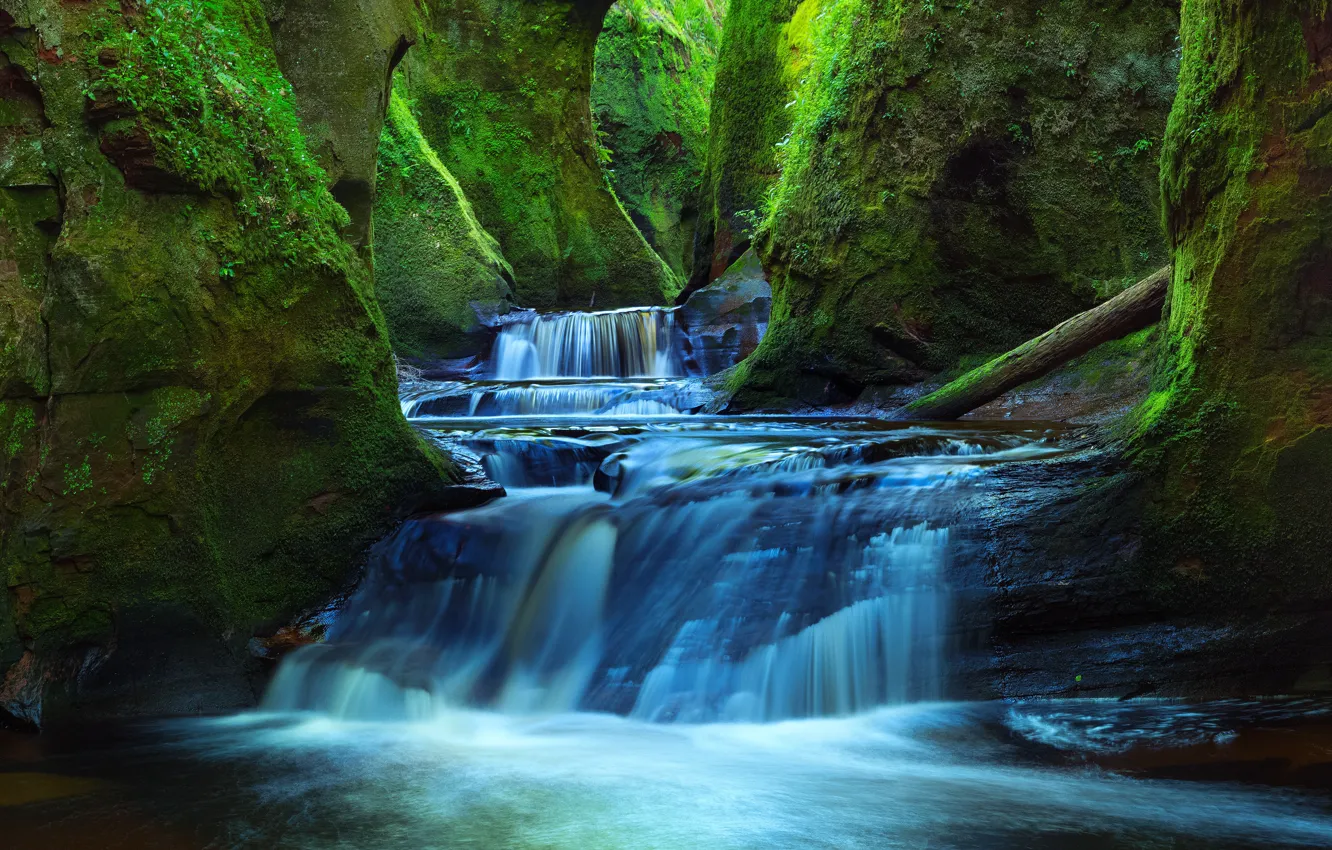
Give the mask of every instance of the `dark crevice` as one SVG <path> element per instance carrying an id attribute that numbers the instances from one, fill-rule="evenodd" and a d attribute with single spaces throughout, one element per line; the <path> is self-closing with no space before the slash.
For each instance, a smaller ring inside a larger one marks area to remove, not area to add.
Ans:
<path id="1" fill-rule="evenodd" d="M 350 222 L 343 230 L 343 237 L 350 243 L 359 248 L 367 245 L 369 240 L 374 194 L 373 186 L 368 180 L 345 178 L 338 181 L 332 188 L 332 193 L 335 199 L 347 212 L 350 217 Z"/>

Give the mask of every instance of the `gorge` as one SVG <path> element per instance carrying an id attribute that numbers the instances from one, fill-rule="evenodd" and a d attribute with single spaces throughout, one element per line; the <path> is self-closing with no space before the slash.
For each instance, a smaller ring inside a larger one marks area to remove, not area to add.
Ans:
<path id="1" fill-rule="evenodd" d="M 20 847 L 757 847 L 1234 848 L 1327 846 L 1332 840 L 1332 497 L 1329 433 L 1332 15 L 1323 0 L 1218 0 L 1018 3 L 1007 0 L 0 0 L 0 655 L 0 829 Z M 938 422 L 912 416 L 954 379 L 982 383 L 1059 323 L 1114 308 L 1144 278 L 1156 288 L 1097 348 L 1075 347 Z"/>

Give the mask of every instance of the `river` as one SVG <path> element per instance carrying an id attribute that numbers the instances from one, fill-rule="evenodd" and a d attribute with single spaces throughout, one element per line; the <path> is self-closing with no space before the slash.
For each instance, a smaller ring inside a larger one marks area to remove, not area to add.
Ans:
<path id="1" fill-rule="evenodd" d="M 0 822 L 14 847 L 570 848 L 1013 848 L 1246 848 L 1332 846 L 1332 706 L 1306 701 L 1206 703 L 1074 700 L 1021 703 L 954 701 L 949 665 L 969 636 L 958 628 L 957 563 L 973 557 L 966 503 L 1003 465 L 1057 457 L 1068 450 L 1063 428 L 1039 424 L 917 425 L 866 418 L 708 415 L 714 393 L 690 365 L 689 345 L 666 310 L 547 316 L 506 326 L 487 365 L 458 380 L 404 384 L 403 410 L 427 435 L 504 487 L 507 495 L 480 508 L 411 520 L 374 548 L 357 591 L 331 619 L 327 640 L 285 657 L 258 710 L 233 717 L 165 720 L 40 739 L 0 738 Z"/>

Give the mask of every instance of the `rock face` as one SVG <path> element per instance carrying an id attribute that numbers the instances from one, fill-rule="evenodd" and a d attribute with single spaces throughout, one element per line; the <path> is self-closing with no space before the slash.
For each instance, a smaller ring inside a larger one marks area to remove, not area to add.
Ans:
<path id="1" fill-rule="evenodd" d="M 712 375 L 739 364 L 757 348 L 768 326 L 771 309 L 771 288 L 756 256 L 751 250 L 715 282 L 693 293 L 676 314 L 676 319 L 687 341 L 686 362 L 690 371 L 701 375 Z"/>
<path id="2" fill-rule="evenodd" d="M 390 77 L 412 43 L 416 41 L 423 21 L 415 0 L 263 0 L 280 69 L 297 94 L 297 104 L 309 149 L 326 173 L 334 196 L 348 212 L 350 221 L 343 231 L 357 247 L 367 248 L 375 183 L 377 153 L 388 100 Z"/>
<path id="3" fill-rule="evenodd" d="M 1147 521 L 1148 484 L 1117 444 L 1105 442 L 1104 433 L 1088 433 L 1084 449 L 1055 459 L 1003 466 L 992 486 L 957 510 L 972 525 L 958 545 L 972 547 L 973 556 L 956 558 L 951 582 L 957 601 L 957 661 L 951 669 L 953 698 L 1099 697 L 1120 698 L 1136 696 L 1214 698 L 1327 690 L 1326 664 L 1332 656 L 1332 618 L 1327 604 L 1292 604 L 1292 595 L 1279 614 L 1234 598 L 1223 605 L 1164 593 L 1150 572 L 1153 526 Z"/>
<path id="4" fill-rule="evenodd" d="M 911 382 L 926 372 L 953 367 L 962 356 L 1002 351 L 1041 332 L 1168 262 L 1159 223 L 1156 156 L 1175 88 L 1177 4 L 1163 0 L 1137 0 L 1110 8 L 1101 3 L 1069 2 L 1039 8 L 1032 4 L 906 4 L 881 0 L 824 0 L 807 28 L 809 66 L 789 104 L 790 137 L 779 146 L 780 179 L 766 203 L 760 256 L 771 277 L 775 298 L 773 328 L 737 383 L 740 403 L 763 404 L 799 388 L 804 401 L 818 403 L 856 396 L 866 385 Z M 724 42 L 717 97 L 728 68 Z"/>
<path id="5" fill-rule="evenodd" d="M 333 119 L 312 151 L 296 108 L 303 96 L 282 73 L 265 11 L 256 0 L 99 4 L 6 0 L 0 13 L 0 442 L 0 692 L 6 711 L 33 721 L 69 710 L 175 712 L 248 703 L 245 642 L 327 596 L 346 581 L 358 553 L 402 513 L 422 505 L 447 503 L 455 470 L 402 421 L 383 318 L 375 303 L 369 266 L 357 255 L 355 219 L 328 188 L 372 173 L 374 158 Z M 322 78 L 308 68 L 294 79 L 326 87 L 310 104 L 365 104 L 364 115 L 386 101 L 387 74 Z M 318 162 L 321 157 L 341 167 L 335 180 Z M 385 58 L 366 33 L 360 43 Z M 375 43 L 399 44 L 406 32 Z"/>
<path id="6" fill-rule="evenodd" d="M 1323 2 L 1240 3 L 1203 0 L 1185 5 L 1180 96 L 1171 117 L 1161 162 L 1166 215 L 1176 265 L 1168 307 L 1165 365 L 1146 404 L 1136 445 L 1140 464 L 1149 478 L 1150 575 L 1161 593 L 1184 599 L 1222 600 L 1249 607 L 1283 603 L 1314 609 L 1332 600 L 1332 501 L 1327 496 L 1332 467 L 1332 247 L 1327 224 L 1332 218 L 1332 121 L 1326 104 L 1332 95 L 1332 14 Z"/>
<path id="7" fill-rule="evenodd" d="M 713 90 L 709 129 L 710 133 L 696 231 L 693 268 L 687 289 L 692 291 L 719 277 L 748 249 L 766 196 L 781 172 L 777 160 L 778 145 L 791 129 L 791 115 L 787 106 L 808 66 L 810 25 L 825 0 L 729 0 Z"/>
<path id="8" fill-rule="evenodd" d="M 394 93 L 381 144 L 374 214 L 376 295 L 383 308 L 394 351 L 400 359 L 426 369 L 444 360 L 472 355 L 486 348 L 498 318 L 511 310 L 513 271 L 500 253 L 497 241 L 481 226 L 460 186 L 426 141 L 405 99 Z"/>
<path id="9" fill-rule="evenodd" d="M 680 280 L 688 280 L 692 267 L 700 181 L 707 145 L 708 112 L 726 0 L 621 0 L 610 10 L 597 46 L 592 103 L 600 134 L 610 154 L 611 180 L 631 219 Z"/>
<path id="10" fill-rule="evenodd" d="M 663 303 L 679 289 L 674 276 L 629 220 L 602 172 L 589 104 L 595 46 L 611 0 L 441 0 L 431 5 L 426 35 L 404 60 L 404 91 L 427 141 L 461 185 L 482 225 L 496 238 L 513 270 L 517 300 L 526 308 L 606 308 Z"/>

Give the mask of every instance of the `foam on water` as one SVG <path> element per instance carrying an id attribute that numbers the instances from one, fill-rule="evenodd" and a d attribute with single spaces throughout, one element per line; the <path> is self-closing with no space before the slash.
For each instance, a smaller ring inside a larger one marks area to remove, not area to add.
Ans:
<path id="1" fill-rule="evenodd" d="M 279 815 L 295 806 L 336 823 L 341 846 L 424 846 L 447 834 L 449 846 L 558 850 L 641 848 L 760 850 L 807 848 L 935 850 L 1062 850 L 1075 847 L 1127 850 L 1140 847 L 1227 848 L 1322 847 L 1332 835 L 1328 814 L 1312 802 L 1261 789 L 1124 779 L 1087 769 L 1071 770 L 1015 763 L 1007 745 L 981 731 L 993 719 L 988 706 L 928 705 L 889 709 L 842 719 L 670 726 L 589 713 L 531 718 L 457 710 L 422 724 L 351 723 L 320 718 L 289 720 L 262 716 L 176 728 L 191 756 L 220 765 L 259 761 L 269 779 L 259 788 L 261 811 Z M 284 847 L 326 847 L 318 830 L 289 819 L 280 822 Z"/>

